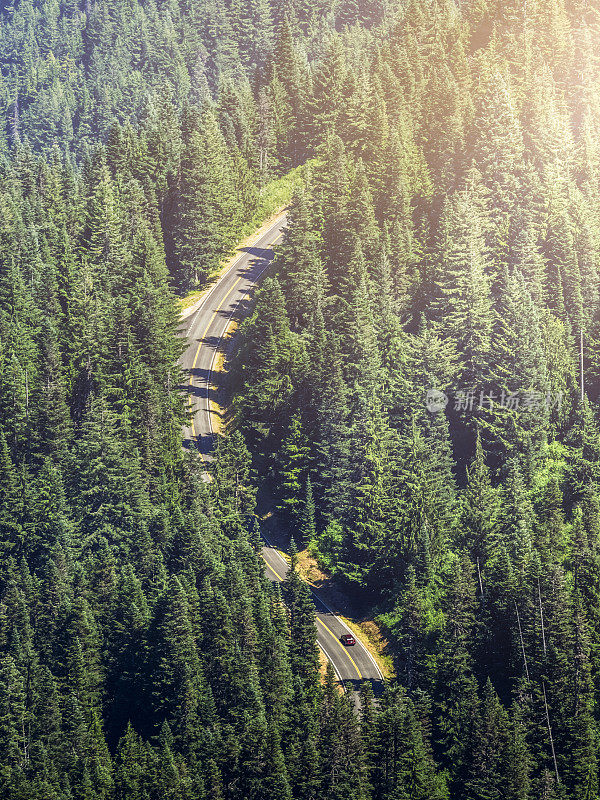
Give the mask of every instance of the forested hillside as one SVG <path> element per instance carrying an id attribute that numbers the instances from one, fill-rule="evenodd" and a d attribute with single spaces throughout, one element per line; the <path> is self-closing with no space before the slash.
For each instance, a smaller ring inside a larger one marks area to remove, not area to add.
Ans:
<path id="1" fill-rule="evenodd" d="M 240 227 L 251 216 L 266 180 L 305 159 L 311 134 L 298 124 L 298 116 L 308 114 L 308 75 L 299 67 L 322 48 L 333 19 L 331 7 L 299 3 L 297 9 L 262 0 L 226 3 L 216 0 L 119 0 L 4 1 L 0 27 L 0 153 L 5 157 L 19 155 L 22 159 L 57 148 L 67 164 L 87 165 L 101 143 L 118 190 L 132 193 L 155 225 L 159 219 L 167 259 L 176 287 L 196 287 L 238 239 Z M 358 8 L 337 8 L 339 24 L 358 18 Z M 293 49 L 293 31 L 303 41 L 302 51 Z M 365 8 L 360 14 L 376 17 L 378 10 Z"/>
<path id="2" fill-rule="evenodd" d="M 363 705 L 369 721 L 362 732 L 350 698 L 339 693 L 332 672 L 321 685 L 311 600 L 305 585 L 292 575 L 281 596 L 263 577 L 247 449 L 237 436 L 223 441 L 212 482 L 204 482 L 198 459 L 182 450 L 183 405 L 174 292 L 197 285 L 233 244 L 244 221 L 253 219 L 265 183 L 305 157 L 292 140 L 291 87 L 276 76 L 297 63 L 290 31 L 317 51 L 332 23 L 329 8 L 290 9 L 287 23 L 270 3 L 235 4 L 180 2 L 28 2 L 2 3 L 0 54 L 2 119 L 0 171 L 0 797 L 15 800 L 234 800 L 367 796 L 371 783 L 384 798 L 388 786 L 410 785 L 414 768 L 422 785 L 446 785 L 438 778 L 418 703 L 399 690 L 389 693 L 376 720 L 367 689 Z M 379 768 L 371 752 L 386 751 L 390 727 L 398 736 L 391 767 Z"/>
<path id="3" fill-rule="evenodd" d="M 432 752 L 454 798 L 597 798 L 600 671 L 600 455 L 599 418 L 600 115 L 599 8 L 596 2 L 410 2 L 385 14 L 383 24 L 368 31 L 341 31 L 330 39 L 320 62 L 305 69 L 310 81 L 307 124 L 318 159 L 290 215 L 289 233 L 277 254 L 276 275 L 263 283 L 253 316 L 245 323 L 235 366 L 238 419 L 298 544 L 307 545 L 330 573 L 377 612 L 393 644 L 398 678 L 431 734 Z M 583 340 L 583 395 L 581 399 L 580 346 Z M 418 797 L 415 789 L 389 797 Z"/>
<path id="4" fill-rule="evenodd" d="M 599 797 L 600 577 L 599 427 L 600 79 L 598 4 L 573 0 L 363 2 L 224 0 L 3 0 L 0 25 L 0 796 L 9 800 L 347 800 L 592 800 Z M 242 330 L 234 364 L 236 430 L 220 442 L 208 483 L 196 458 L 180 448 L 184 411 L 175 294 L 200 285 L 256 216 L 267 182 L 310 159 L 305 185 L 294 201 L 287 238 Z M 329 673 L 320 681 L 310 594 L 293 573 L 280 594 L 264 578 L 254 513 L 257 483 L 267 482 L 298 545 L 308 545 L 324 567 L 378 615 L 394 649 L 397 679 L 375 705 L 364 686 L 360 715 Z M 583 337 L 584 399 L 580 397 L 579 348 Z"/>

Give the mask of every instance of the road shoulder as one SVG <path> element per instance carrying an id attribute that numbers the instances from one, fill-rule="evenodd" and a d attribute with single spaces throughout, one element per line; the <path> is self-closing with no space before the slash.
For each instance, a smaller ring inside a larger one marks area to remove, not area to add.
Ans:
<path id="1" fill-rule="evenodd" d="M 232 256 L 224 262 L 222 266 L 208 277 L 203 288 L 189 293 L 183 297 L 177 299 L 177 304 L 180 311 L 180 320 L 184 321 L 196 312 L 208 294 L 225 274 L 229 271 L 239 258 L 243 249 L 251 247 L 272 227 L 283 218 L 286 212 L 286 207 L 284 206 L 279 209 L 257 229 L 238 243 Z"/>

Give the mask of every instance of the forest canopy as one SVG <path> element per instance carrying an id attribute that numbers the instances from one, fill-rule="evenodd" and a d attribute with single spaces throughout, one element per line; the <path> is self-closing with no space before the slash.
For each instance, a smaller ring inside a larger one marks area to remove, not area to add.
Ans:
<path id="1" fill-rule="evenodd" d="M 600 314 L 600 7 L 595 0 L 320 0 L 2 0 L 0 18 L 0 796 L 9 800 L 410 800 L 598 800 L 600 706 Z M 180 447 L 185 414 L 176 296 L 202 286 L 257 215 L 267 184 L 306 164 L 288 215 L 288 232 L 241 328 L 230 368 L 233 418 L 228 435 L 220 438 L 208 483 L 194 454 Z M 366 684 L 358 701 L 339 691 L 331 668 L 320 674 L 311 592 L 293 571 L 280 591 L 263 576 L 255 492 L 266 489 L 274 497 L 282 525 L 378 623 L 389 640 L 396 676 L 376 701 Z"/>

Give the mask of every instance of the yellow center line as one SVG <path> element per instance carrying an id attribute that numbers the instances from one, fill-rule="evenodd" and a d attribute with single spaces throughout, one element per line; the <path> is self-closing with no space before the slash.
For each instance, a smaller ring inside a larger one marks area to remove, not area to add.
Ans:
<path id="1" fill-rule="evenodd" d="M 270 569 L 273 574 L 277 577 L 278 581 L 282 582 L 284 580 L 269 563 L 265 560 L 264 564 L 265 563 L 268 569 Z"/>
<path id="2" fill-rule="evenodd" d="M 244 276 L 239 276 L 221 302 L 221 307 L 214 311 L 198 344 L 191 370 L 195 368 L 201 347 L 212 323 L 217 314 L 221 311 L 226 299 L 227 299 L 237 284 L 241 281 Z M 194 416 L 191 417 L 191 428 L 193 438 L 196 438 L 195 421 Z M 283 232 L 280 232 L 278 236 L 274 239 L 272 243 L 266 246 L 269 248 L 275 245 L 277 241 L 283 237 Z M 188 401 L 188 407 L 191 411 L 192 405 L 192 399 L 190 394 Z M 190 374 L 189 385 L 190 387 L 193 383 L 193 374 Z M 203 453 L 200 453 L 203 462 L 206 460 Z"/>
<path id="3" fill-rule="evenodd" d="M 359 679 L 363 677 L 359 669 L 351 655 L 349 653 L 347 648 L 343 645 L 335 634 L 331 630 L 323 621 L 320 617 L 316 616 L 316 620 L 324 627 L 350 660 L 357 672 Z"/>
<path id="4" fill-rule="evenodd" d="M 218 313 L 222 310 L 222 306 L 219 308 L 214 310 L 210 320 L 207 325 L 205 330 L 199 342 L 198 346 L 192 366 L 192 370 L 194 369 L 198 358 L 199 352 L 202 346 L 203 342 L 214 319 Z M 240 276 L 234 283 L 223 299 L 221 304 L 224 304 L 226 300 L 234 289 L 237 284 L 241 281 L 243 276 Z M 190 385 L 192 382 L 194 376 L 190 376 Z"/>
<path id="5" fill-rule="evenodd" d="M 221 306 L 214 311 L 199 341 L 191 369 L 192 372 L 196 365 L 200 350 L 203 344 L 209 329 L 218 313 L 222 310 L 222 307 L 229 296 L 234 289 L 241 280 L 243 276 L 240 276 L 234 283 L 221 302 Z M 191 423 L 192 434 L 195 439 L 196 435 L 194 420 L 194 416 L 192 416 Z M 193 383 L 193 374 L 190 374 L 189 385 L 190 387 Z M 191 409 L 192 404 L 192 400 L 190 395 L 188 404 Z M 202 460 L 205 461 L 204 454 L 200 453 Z"/>

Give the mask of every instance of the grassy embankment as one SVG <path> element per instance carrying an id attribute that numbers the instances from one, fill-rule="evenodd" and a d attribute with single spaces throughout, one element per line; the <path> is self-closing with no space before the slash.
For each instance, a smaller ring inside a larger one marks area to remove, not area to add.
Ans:
<path id="1" fill-rule="evenodd" d="M 254 240 L 259 237 L 263 229 L 267 228 L 270 222 L 288 206 L 296 189 L 301 185 L 303 172 L 307 165 L 303 165 L 292 170 L 282 177 L 272 180 L 264 187 L 254 214 L 240 230 L 238 242 L 232 254 L 224 259 L 220 267 L 209 275 L 201 289 L 192 291 L 178 299 L 181 313 L 197 304 L 224 272 L 226 272 L 237 257 L 240 248 L 251 245 Z"/>

